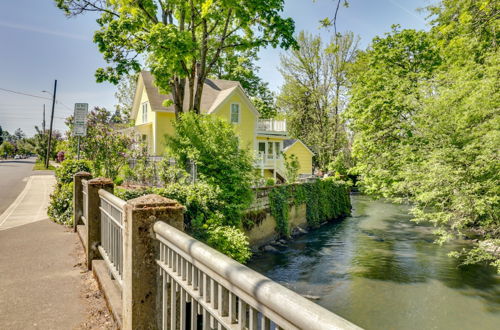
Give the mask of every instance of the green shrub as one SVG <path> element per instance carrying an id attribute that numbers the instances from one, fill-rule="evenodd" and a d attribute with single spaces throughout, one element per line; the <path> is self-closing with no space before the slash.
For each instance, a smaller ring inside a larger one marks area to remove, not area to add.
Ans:
<path id="1" fill-rule="evenodd" d="M 135 189 L 115 188 L 114 194 L 123 200 L 128 200 L 149 194 L 157 194 L 170 199 L 174 199 L 186 207 L 185 219 L 186 231 L 195 237 L 205 242 L 216 249 L 240 262 L 246 261 L 250 256 L 250 252 L 245 234 L 239 229 L 235 227 L 226 225 L 227 221 L 223 214 L 225 208 L 223 202 L 219 197 L 221 193 L 219 188 L 200 182 L 193 185 L 171 184 L 162 188 L 146 187 L 142 189 Z"/>
<path id="2" fill-rule="evenodd" d="M 215 226 L 209 228 L 207 232 L 207 243 L 212 247 L 232 258 L 237 261 L 243 263 L 247 261 L 251 257 L 251 253 L 248 240 L 245 234 L 242 230 L 232 226 Z"/>
<path id="3" fill-rule="evenodd" d="M 223 207 L 222 213 L 225 219 L 226 224 L 239 227 L 241 223 L 241 215 L 250 205 L 253 197 L 251 188 L 254 170 L 252 157 L 247 146 L 241 146 L 232 125 L 222 119 L 212 116 L 197 115 L 192 113 L 184 113 L 180 119 L 174 122 L 175 136 L 166 136 L 166 142 L 168 153 L 174 157 L 178 164 L 186 164 L 190 161 L 195 161 L 199 180 L 219 188 L 221 192 L 219 196 Z"/>
<path id="4" fill-rule="evenodd" d="M 159 174 L 160 178 L 164 185 L 172 184 L 174 183 L 189 184 L 191 180 L 189 173 L 185 170 L 176 165 L 172 165 L 169 159 L 165 158 L 159 163 Z"/>
<path id="5" fill-rule="evenodd" d="M 209 226 L 223 224 L 224 220 L 219 220 L 223 217 L 224 205 L 219 197 L 221 193 L 219 188 L 200 182 L 193 185 L 171 184 L 161 188 L 148 187 L 141 189 L 133 189 L 115 188 L 115 195 L 125 200 L 136 198 L 148 194 L 157 194 L 170 199 L 174 199 L 186 207 L 185 222 L 187 229 L 195 234 L 199 230 L 206 230 Z"/>
<path id="6" fill-rule="evenodd" d="M 266 178 L 265 182 L 265 186 L 272 186 L 276 185 L 276 182 L 274 178 Z"/>
<path id="7" fill-rule="evenodd" d="M 73 222 L 73 207 L 72 203 L 73 195 L 73 181 L 67 184 L 57 185 L 55 190 L 50 196 L 50 201 L 47 213 L 50 218 L 57 223 L 68 225 L 71 225 Z"/>
<path id="8" fill-rule="evenodd" d="M 58 184 L 67 184 L 73 181 L 73 176 L 77 173 L 83 171 L 87 172 L 91 172 L 92 162 L 87 160 L 81 160 L 67 159 L 60 164 L 62 165 L 55 170 L 56 179 Z"/>
<path id="9" fill-rule="evenodd" d="M 90 172 L 92 162 L 85 160 L 75 160 L 69 159 L 62 162 L 60 167 L 56 168 L 55 172 L 57 184 L 55 190 L 50 196 L 50 201 L 48 211 L 49 218 L 58 223 L 67 225 L 71 225 L 73 221 L 73 178 L 74 174 L 83 171 Z"/>

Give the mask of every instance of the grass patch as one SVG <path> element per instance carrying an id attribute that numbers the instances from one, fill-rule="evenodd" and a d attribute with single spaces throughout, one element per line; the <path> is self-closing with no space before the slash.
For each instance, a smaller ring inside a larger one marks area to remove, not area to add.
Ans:
<path id="1" fill-rule="evenodd" d="M 40 162 L 36 162 L 33 168 L 34 171 L 41 170 L 55 170 L 55 167 L 49 164 L 49 165 L 48 169 L 45 168 L 45 164 Z"/>

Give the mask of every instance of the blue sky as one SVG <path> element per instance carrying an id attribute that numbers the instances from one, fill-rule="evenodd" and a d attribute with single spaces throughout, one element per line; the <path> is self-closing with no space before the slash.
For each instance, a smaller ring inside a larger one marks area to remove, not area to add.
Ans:
<path id="1" fill-rule="evenodd" d="M 0 0 L 0 126 L 12 133 L 18 126 L 29 135 L 34 134 L 34 125 L 41 125 L 43 104 L 46 104 L 47 119 L 51 103 L 49 94 L 41 92 L 44 90 L 52 92 L 54 79 L 58 79 L 57 104 L 55 108 L 54 127 L 62 131 L 66 129 L 63 118 L 71 114 L 74 103 L 81 102 L 89 103 L 90 107 L 98 105 L 114 110 L 116 87 L 108 83 L 95 83 L 94 72 L 97 67 L 105 65 L 101 55 L 92 41 L 93 32 L 96 28 L 95 17 L 90 14 L 68 19 L 55 5 L 53 0 Z M 428 5 L 431 0 L 350 0 L 350 8 L 340 8 L 337 27 L 339 31 L 352 31 L 361 37 L 361 48 L 365 48 L 373 37 L 389 31 L 392 24 L 399 24 L 404 28 L 426 29 L 425 16 L 415 10 Z M 306 30 L 329 38 L 332 32 L 324 29 L 319 29 L 319 20 L 334 13 L 334 0 L 286 0 L 284 15 L 295 19 L 297 31 Z M 270 84 L 271 89 L 278 91 L 282 81 L 277 68 L 282 50 L 270 48 L 259 51 L 260 76 Z M 43 98 L 35 98 L 7 92 L 1 89 L 6 89 L 31 94 Z"/>

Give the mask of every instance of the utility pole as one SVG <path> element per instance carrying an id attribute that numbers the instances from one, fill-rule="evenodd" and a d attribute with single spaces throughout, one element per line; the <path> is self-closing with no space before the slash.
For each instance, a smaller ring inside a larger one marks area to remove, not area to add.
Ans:
<path id="1" fill-rule="evenodd" d="M 42 131 L 44 135 L 45 133 L 45 104 L 43 104 L 43 116 L 42 127 Z"/>
<path id="2" fill-rule="evenodd" d="M 52 132 L 53 126 L 54 110 L 56 97 L 57 81 L 58 80 L 55 80 L 54 85 L 53 95 L 52 104 L 52 109 L 51 113 L 50 126 L 48 140 L 47 152 L 46 157 L 45 164 L 45 168 L 48 169 L 49 165 L 49 159 L 51 146 Z"/>

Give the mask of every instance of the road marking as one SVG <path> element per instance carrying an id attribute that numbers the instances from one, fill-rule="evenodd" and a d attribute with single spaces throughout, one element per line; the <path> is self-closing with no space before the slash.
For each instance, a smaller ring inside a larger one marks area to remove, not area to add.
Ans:
<path id="1" fill-rule="evenodd" d="M 32 181 L 32 177 L 31 175 L 28 179 L 27 183 L 23 190 L 18 196 L 14 202 L 6 209 L 2 215 L 0 215 L 0 225 L 1 227 L 4 223 L 19 205 L 25 197 L 29 190 L 31 186 Z"/>

